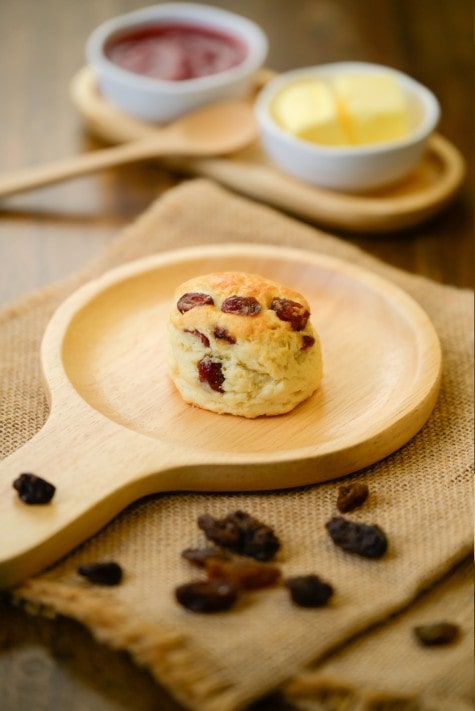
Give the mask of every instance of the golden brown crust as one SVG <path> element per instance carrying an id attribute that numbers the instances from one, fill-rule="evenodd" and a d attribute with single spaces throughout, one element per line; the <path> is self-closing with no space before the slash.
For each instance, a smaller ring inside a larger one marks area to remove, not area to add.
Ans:
<path id="1" fill-rule="evenodd" d="M 322 377 L 320 342 L 310 322 L 310 307 L 305 298 L 298 292 L 259 275 L 239 272 L 222 272 L 208 274 L 191 279 L 181 284 L 176 290 L 169 323 L 170 346 L 169 353 L 169 368 L 170 376 L 186 402 L 214 411 L 252 417 L 288 412 L 314 392 Z M 205 358 L 212 362 L 210 367 L 217 370 L 215 387 L 199 374 L 200 362 Z M 284 312 L 278 310 L 284 301 Z M 241 308 L 241 299 L 247 300 Z M 232 303 L 229 311 L 229 298 Z"/>
<path id="2" fill-rule="evenodd" d="M 237 339 L 266 339 L 266 334 L 277 329 L 294 330 L 289 322 L 282 321 L 271 307 L 273 299 L 281 298 L 300 303 L 304 309 L 310 313 L 309 304 L 301 294 L 278 283 L 258 275 L 239 272 L 222 272 L 209 274 L 191 279 L 181 284 L 175 293 L 175 303 L 186 293 L 202 293 L 212 297 L 215 305 L 204 305 L 189 310 L 182 314 L 177 309 L 172 315 L 172 322 L 178 328 L 196 328 L 207 333 L 212 332 L 217 327 L 226 329 Z M 256 315 L 239 315 L 235 313 L 226 313 L 221 310 L 223 302 L 231 296 L 250 297 L 256 299 L 262 308 Z M 301 334 L 309 332 L 309 328 L 301 329 Z"/>
<path id="3" fill-rule="evenodd" d="M 264 308 L 269 308 L 273 298 L 279 297 L 300 302 L 309 311 L 309 304 L 300 293 L 276 282 L 256 274 L 237 272 L 217 272 L 193 278 L 181 284 L 176 293 L 177 299 L 182 293 L 200 291 L 209 293 L 217 299 L 215 305 L 219 307 L 223 300 L 233 295 L 256 298 Z"/>

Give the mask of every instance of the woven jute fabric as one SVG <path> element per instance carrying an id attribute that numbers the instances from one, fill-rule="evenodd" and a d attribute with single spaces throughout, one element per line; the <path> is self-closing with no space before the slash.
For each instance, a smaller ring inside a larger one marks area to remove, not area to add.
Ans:
<path id="1" fill-rule="evenodd" d="M 83 282 L 127 261 L 175 248 L 230 242 L 292 246 L 349 260 L 386 278 L 405 290 L 426 310 L 440 337 L 444 359 L 442 387 L 435 409 L 425 426 L 410 442 L 383 461 L 344 479 L 367 482 L 371 494 L 366 504 L 351 515 L 354 520 L 377 523 L 388 533 L 389 551 L 377 562 L 342 552 L 331 543 L 323 525 L 334 512 L 338 481 L 277 492 L 221 494 L 198 493 L 160 494 L 132 504 L 99 533 L 53 567 L 13 590 L 14 597 L 33 611 L 71 616 L 89 628 L 98 639 L 113 647 L 127 650 L 138 664 L 144 665 L 183 705 L 194 711 L 234 711 L 278 687 L 301 708 L 331 710 L 389 709 L 464 709 L 473 703 L 471 681 L 471 626 L 468 584 L 471 566 L 462 564 L 472 550 L 473 400 L 473 292 L 440 285 L 391 267 L 342 240 L 295 221 L 271 209 L 236 196 L 204 179 L 188 181 L 161 197 L 86 269 L 57 285 L 17 301 L 0 314 L 1 457 L 5 457 L 28 440 L 46 421 L 48 410 L 40 379 L 38 353 L 45 325 L 59 303 Z M 246 594 L 233 610 L 215 615 L 192 614 L 177 605 L 173 593 L 175 586 L 196 576 L 180 555 L 181 549 L 205 543 L 195 519 L 204 511 L 220 517 L 237 508 L 247 511 L 274 527 L 284 545 L 276 558 L 285 576 L 314 572 L 330 582 L 336 591 L 330 605 L 315 610 L 292 606 L 284 586 Z M 413 638 L 412 624 L 444 617 L 460 625 L 460 638 L 448 648 L 422 649 Z M 76 573 L 79 564 L 106 559 L 119 560 L 125 572 L 123 583 L 115 588 L 91 586 Z"/>
<path id="2" fill-rule="evenodd" d="M 423 594 L 411 605 L 400 614 L 358 637 L 321 663 L 298 674 L 284 686 L 285 696 L 299 708 L 309 711 L 365 710 L 388 711 L 471 711 L 474 704 L 470 689 L 472 681 L 470 638 L 469 631 L 473 623 L 473 560 L 466 560 L 427 593 Z M 445 650 L 424 647 L 414 642 L 414 628 L 419 625 L 441 620 L 455 620 L 466 633 L 465 643 L 452 645 Z"/>

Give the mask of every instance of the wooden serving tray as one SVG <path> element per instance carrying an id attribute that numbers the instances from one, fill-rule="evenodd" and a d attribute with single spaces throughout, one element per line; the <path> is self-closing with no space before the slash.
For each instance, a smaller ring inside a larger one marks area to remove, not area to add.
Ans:
<path id="1" fill-rule="evenodd" d="M 391 187 L 358 195 L 332 191 L 315 187 L 287 175 L 271 164 L 258 142 L 230 156 L 215 158 L 166 161 L 173 169 L 207 177 L 250 197 L 267 203 L 303 218 L 325 226 L 355 232 L 383 233 L 413 226 L 433 216 L 451 200 L 464 178 L 465 164 L 462 155 L 450 142 L 438 134 L 434 134 L 419 165 L 407 178 Z M 105 100 L 99 92 L 93 72 L 87 65 L 77 73 L 71 83 L 71 99 L 90 131 L 107 142 L 117 143 L 134 140 L 154 131 L 154 125 L 141 121 L 122 112 Z M 256 77 L 254 93 L 274 74 L 268 70 L 262 70 Z"/>
<path id="2" fill-rule="evenodd" d="M 222 245 L 172 251 L 124 265 L 81 287 L 60 306 L 47 327 L 41 349 L 41 363 L 52 410 L 45 426 L 28 442 L 0 464 L 0 588 L 14 584 L 51 563 L 97 531 L 119 511 L 139 497 L 156 492 L 187 490 L 202 491 L 241 491 L 293 487 L 332 479 L 373 464 L 405 444 L 424 425 L 436 402 L 441 374 L 441 351 L 438 337 L 427 315 L 408 295 L 382 278 L 341 260 L 300 250 L 259 245 Z M 260 273 L 305 294 L 312 309 L 312 321 L 321 338 L 324 368 L 323 382 L 315 394 L 286 415 L 253 419 L 220 415 L 185 404 L 168 377 L 166 368 L 167 324 L 174 290 L 181 282 L 199 274 L 230 269 Z M 20 472 L 34 472 L 58 487 L 51 504 L 30 507 L 19 500 L 11 484 Z"/>

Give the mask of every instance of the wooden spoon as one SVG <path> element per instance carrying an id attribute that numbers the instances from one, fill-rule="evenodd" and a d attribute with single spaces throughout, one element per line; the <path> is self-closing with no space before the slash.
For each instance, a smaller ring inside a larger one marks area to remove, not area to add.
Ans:
<path id="1" fill-rule="evenodd" d="M 50 564 L 90 536 L 135 499 L 151 493 L 171 491 L 245 491 L 292 487 L 328 480 L 376 462 L 406 443 L 426 421 L 435 403 L 440 377 L 441 360 L 439 340 L 426 314 L 410 297 L 388 282 L 353 265 L 323 255 L 275 246 L 218 244 L 155 255 L 120 267 L 83 286 L 59 307 L 46 329 L 41 348 L 41 361 L 51 407 L 45 426 L 29 441 L 0 464 L 0 588 L 13 585 Z M 286 284 L 306 295 L 312 308 L 312 317 L 321 337 L 324 355 L 324 379 L 317 393 L 286 415 L 252 420 L 209 412 L 185 404 L 167 376 L 166 361 L 168 316 L 175 287 L 193 275 L 229 269 L 255 271 Z M 22 502 L 11 484 L 23 472 L 33 473 L 57 486 L 51 503 L 30 506 Z"/>
<path id="2" fill-rule="evenodd" d="M 210 105 L 192 112 L 163 127 L 150 127 L 150 134 L 141 139 L 113 147 L 65 159 L 47 165 L 28 168 L 9 175 L 0 176 L 0 196 L 5 196 L 69 179 L 111 167 L 141 160 L 162 156 L 206 156 L 227 154 L 242 148 L 257 138 L 257 128 L 251 103 L 243 101 L 228 101 Z"/>

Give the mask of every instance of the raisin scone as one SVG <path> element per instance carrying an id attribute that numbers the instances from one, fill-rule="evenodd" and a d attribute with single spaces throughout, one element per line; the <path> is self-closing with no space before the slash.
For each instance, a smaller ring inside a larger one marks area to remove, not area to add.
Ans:
<path id="1" fill-rule="evenodd" d="M 188 280 L 177 288 L 169 322 L 169 374 L 185 402 L 218 413 L 225 413 L 251 418 L 267 415 L 276 415 L 288 412 L 310 396 L 317 388 L 322 378 L 322 359 L 319 339 L 310 322 L 310 308 L 303 295 L 259 275 L 240 272 L 222 272 L 204 275 Z"/>

